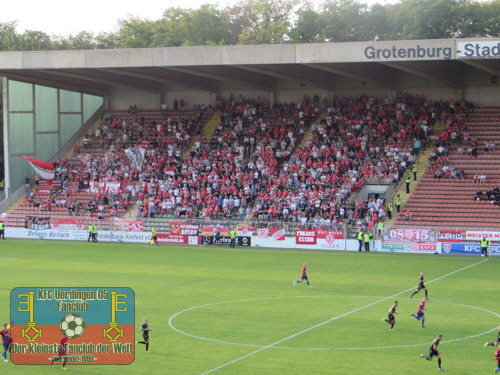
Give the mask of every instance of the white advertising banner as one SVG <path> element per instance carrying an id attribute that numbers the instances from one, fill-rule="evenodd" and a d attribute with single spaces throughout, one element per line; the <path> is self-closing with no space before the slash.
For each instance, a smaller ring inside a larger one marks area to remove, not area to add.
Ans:
<path id="1" fill-rule="evenodd" d="M 466 240 L 471 241 L 480 241 L 484 238 L 491 241 L 500 241 L 500 232 L 482 231 L 466 231 Z"/>

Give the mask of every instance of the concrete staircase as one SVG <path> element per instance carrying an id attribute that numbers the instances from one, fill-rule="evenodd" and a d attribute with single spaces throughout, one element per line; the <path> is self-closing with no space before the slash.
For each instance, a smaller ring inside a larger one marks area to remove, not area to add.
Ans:
<path id="1" fill-rule="evenodd" d="M 401 198 L 401 208 L 400 215 L 403 215 L 405 205 L 411 195 L 416 189 L 417 185 L 424 175 L 429 165 L 429 158 L 434 150 L 434 145 L 428 145 L 426 148 L 420 151 L 419 156 L 416 162 L 417 170 L 417 181 L 414 181 L 414 177 L 412 171 L 411 173 L 413 167 L 409 168 L 403 176 L 400 181 L 397 185 L 396 189 L 392 198 L 393 208 L 392 219 L 389 219 L 387 215 L 384 225 L 388 227 L 392 226 L 398 216 L 395 203 L 396 201 L 396 194 L 399 193 Z M 411 177 L 410 194 L 406 194 L 406 186 L 405 181 L 408 175 Z M 386 206 L 391 202 L 387 201 Z"/>
<path id="2" fill-rule="evenodd" d="M 220 125 L 221 117 L 220 113 L 214 113 L 206 123 L 203 127 L 202 132 L 202 138 L 205 140 L 210 140 L 215 131 L 218 127 Z M 199 138 L 197 137 L 192 137 L 188 146 L 184 152 L 183 159 L 185 159 L 193 149 L 195 144 Z"/>

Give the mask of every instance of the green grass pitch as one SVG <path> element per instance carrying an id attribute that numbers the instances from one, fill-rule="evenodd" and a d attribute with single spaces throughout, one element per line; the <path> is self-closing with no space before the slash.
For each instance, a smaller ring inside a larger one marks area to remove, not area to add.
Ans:
<path id="1" fill-rule="evenodd" d="M 136 361 L 130 366 L 70 366 L 68 372 L 79 374 L 352 374 L 425 374 L 437 372 L 437 362 L 420 359 L 419 354 L 428 352 L 428 347 L 437 334 L 444 334 L 444 340 L 440 346 L 445 370 L 451 374 L 494 374 L 493 347 L 483 348 L 484 343 L 495 339 L 500 320 L 500 295 L 498 291 L 499 260 L 470 257 L 331 252 L 278 249 L 236 249 L 209 247 L 170 246 L 150 247 L 146 245 L 7 240 L 0 242 L 1 285 L 0 294 L 0 320 L 9 321 L 9 294 L 12 288 L 26 286 L 122 286 L 134 288 L 136 295 L 136 339 L 140 336 L 139 323 L 148 316 L 152 328 L 150 353 L 145 353 L 144 345 L 137 345 Z M 410 314 L 414 313 L 423 292 L 410 301 L 411 288 L 415 288 L 420 270 L 425 273 L 430 298 L 425 329 Z M 51 374 L 61 370 L 50 366 L 23 366 L 0 362 L 0 372 L 7 374 Z M 383 320 L 394 300 L 400 301 L 395 330 L 391 332 Z M 307 262 L 312 289 L 303 284 L 291 285 L 299 277 L 302 262 Z"/>

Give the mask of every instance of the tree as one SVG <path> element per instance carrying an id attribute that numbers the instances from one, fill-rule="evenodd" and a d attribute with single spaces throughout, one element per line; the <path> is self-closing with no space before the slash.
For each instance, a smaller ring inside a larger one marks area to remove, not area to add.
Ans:
<path id="1" fill-rule="evenodd" d="M 119 20 L 118 45 L 121 48 L 142 48 L 154 46 L 153 40 L 154 41 L 158 33 L 158 21 L 153 21 L 145 20 L 135 17 L 131 17 L 124 20 Z"/>
<path id="2" fill-rule="evenodd" d="M 228 10 L 230 20 L 233 24 L 232 31 L 240 30 L 238 41 L 239 44 L 274 44 L 283 43 L 289 40 L 289 32 L 292 24 L 291 20 L 294 8 L 296 3 L 292 0 L 239 0 L 241 1 Z"/>
<path id="3" fill-rule="evenodd" d="M 322 33 L 325 41 L 334 42 L 360 41 L 373 39 L 374 35 L 367 35 L 365 22 L 368 9 L 366 5 L 361 3 L 356 0 L 327 0 L 323 5 L 323 10 L 322 14 L 324 27 Z"/>
<path id="4" fill-rule="evenodd" d="M 18 34 L 16 30 L 17 25 L 15 21 L 11 21 L 13 22 L 0 23 L 0 50 L 9 51 L 20 50 L 20 39 Z"/>
<path id="5" fill-rule="evenodd" d="M 290 33 L 290 38 L 293 43 L 304 43 L 323 42 L 322 31 L 324 28 L 324 18 L 308 4 L 306 7 L 302 8 L 297 11 L 297 19 Z"/>

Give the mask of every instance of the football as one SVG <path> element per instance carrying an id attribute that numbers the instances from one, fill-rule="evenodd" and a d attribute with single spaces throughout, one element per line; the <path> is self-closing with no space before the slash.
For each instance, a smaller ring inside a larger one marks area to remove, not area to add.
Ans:
<path id="1" fill-rule="evenodd" d="M 63 335 L 71 339 L 78 338 L 84 333 L 85 329 L 85 323 L 82 317 L 76 314 L 66 314 L 61 320 L 60 325 L 60 329 Z"/>

